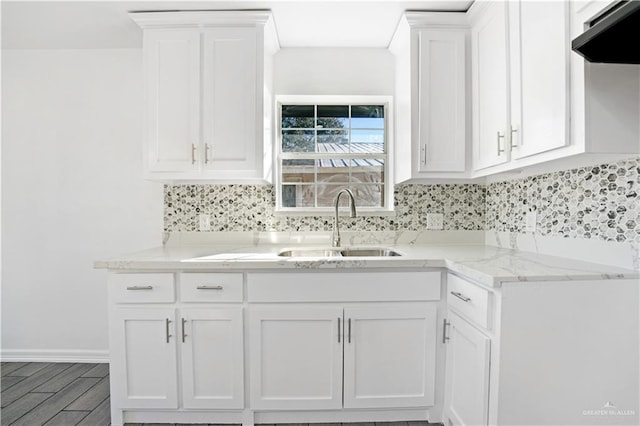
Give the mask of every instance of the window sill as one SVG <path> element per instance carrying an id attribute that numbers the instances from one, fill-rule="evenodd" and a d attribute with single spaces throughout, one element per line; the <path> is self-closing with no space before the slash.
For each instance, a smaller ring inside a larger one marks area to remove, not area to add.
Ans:
<path id="1" fill-rule="evenodd" d="M 279 217 L 284 217 L 288 216 L 295 217 L 333 217 L 335 214 L 335 208 L 328 208 L 326 209 L 302 210 L 298 209 L 294 210 L 276 209 L 274 212 L 274 216 Z M 370 217 L 395 217 L 397 213 L 393 210 L 373 209 L 369 209 L 362 207 L 364 208 L 357 208 L 357 216 Z M 340 217 L 348 217 L 349 213 L 348 207 L 340 207 L 339 212 Z"/>

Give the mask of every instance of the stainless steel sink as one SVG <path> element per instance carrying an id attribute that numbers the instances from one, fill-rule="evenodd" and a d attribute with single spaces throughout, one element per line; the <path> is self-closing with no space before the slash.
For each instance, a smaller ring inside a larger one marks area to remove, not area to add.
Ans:
<path id="1" fill-rule="evenodd" d="M 289 249 L 281 251 L 277 256 L 286 257 L 381 257 L 402 256 L 402 254 L 391 248 L 379 248 L 357 247 L 350 247 L 348 248 L 323 249 L 311 248 Z"/>
<path id="2" fill-rule="evenodd" d="M 380 257 L 401 256 L 401 253 L 389 248 L 348 248 L 341 251 L 342 256 L 349 257 Z"/>
<path id="3" fill-rule="evenodd" d="M 285 250 L 280 252 L 277 256 L 288 257 L 338 257 L 342 256 L 342 255 L 340 250 L 324 249 L 294 249 L 290 250 Z"/>

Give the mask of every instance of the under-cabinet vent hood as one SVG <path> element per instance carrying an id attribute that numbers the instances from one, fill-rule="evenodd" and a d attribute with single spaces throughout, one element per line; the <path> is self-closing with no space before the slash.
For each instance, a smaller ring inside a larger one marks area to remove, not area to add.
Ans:
<path id="1" fill-rule="evenodd" d="M 574 39 L 572 43 L 572 49 L 581 55 L 589 62 L 604 63 L 640 64 L 640 1 L 632 0 L 630 1 L 621 1 L 586 23 L 586 28 L 584 33 Z"/>

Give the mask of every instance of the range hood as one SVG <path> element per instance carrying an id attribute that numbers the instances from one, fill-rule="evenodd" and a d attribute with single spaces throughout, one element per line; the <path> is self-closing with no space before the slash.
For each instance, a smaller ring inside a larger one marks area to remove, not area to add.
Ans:
<path id="1" fill-rule="evenodd" d="M 640 1 L 633 0 L 618 2 L 588 22 L 584 33 L 574 39 L 572 43 L 572 49 L 581 55 L 589 62 L 604 63 L 633 64 L 640 64 Z"/>

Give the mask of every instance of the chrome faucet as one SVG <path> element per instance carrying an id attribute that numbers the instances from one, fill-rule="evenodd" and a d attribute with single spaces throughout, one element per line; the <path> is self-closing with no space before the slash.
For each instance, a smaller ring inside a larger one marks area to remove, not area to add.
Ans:
<path id="1" fill-rule="evenodd" d="M 335 199 L 335 215 L 333 227 L 332 244 L 333 247 L 339 247 L 341 243 L 341 239 L 339 229 L 339 217 L 338 213 L 340 196 L 345 192 L 349 195 L 350 201 L 350 217 L 354 218 L 357 216 L 355 199 L 351 189 L 343 188 L 337 195 Z"/>

